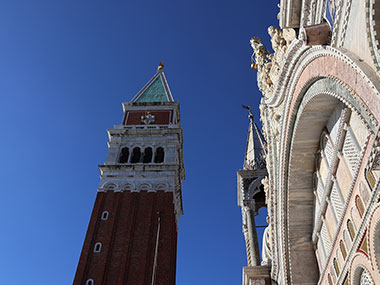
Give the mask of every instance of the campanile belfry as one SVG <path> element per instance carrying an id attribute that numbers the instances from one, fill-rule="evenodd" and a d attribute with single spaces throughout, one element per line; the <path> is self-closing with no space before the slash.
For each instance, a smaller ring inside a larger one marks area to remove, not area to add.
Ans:
<path id="1" fill-rule="evenodd" d="M 137 285 L 142 284 L 157 285 L 175 284 L 176 270 L 177 226 L 182 210 L 182 199 L 181 195 L 182 181 L 185 176 L 182 151 L 182 130 L 180 126 L 179 104 L 173 98 L 166 80 L 162 64 L 160 64 L 155 75 L 129 103 L 123 103 L 124 116 L 120 125 L 115 125 L 113 129 L 109 129 L 108 155 L 105 163 L 100 166 L 100 184 L 76 273 L 74 281 L 74 285 L 126 284 Z"/>

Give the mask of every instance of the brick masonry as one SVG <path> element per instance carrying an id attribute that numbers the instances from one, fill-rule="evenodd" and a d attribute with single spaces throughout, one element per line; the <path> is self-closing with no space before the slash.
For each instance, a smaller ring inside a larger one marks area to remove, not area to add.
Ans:
<path id="1" fill-rule="evenodd" d="M 164 191 L 152 192 L 143 191 L 139 192 L 132 192 L 128 191 L 120 192 L 110 191 L 106 192 L 98 192 L 78 266 L 73 285 L 84 284 L 90 278 L 94 280 L 95 285 L 102 284 L 152 284 L 152 277 L 158 225 L 158 212 L 161 212 L 161 227 L 158 248 L 157 269 L 155 284 L 175 285 L 177 234 L 173 201 L 173 193 Z M 101 252 L 95 254 L 94 247 L 96 242 L 102 242 Z M 109 216 L 107 220 L 101 220 L 102 211 L 109 211 Z"/>

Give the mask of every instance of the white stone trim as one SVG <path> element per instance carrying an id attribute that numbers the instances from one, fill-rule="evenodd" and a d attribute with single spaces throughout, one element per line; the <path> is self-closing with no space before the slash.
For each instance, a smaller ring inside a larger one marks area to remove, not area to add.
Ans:
<path id="1" fill-rule="evenodd" d="M 377 72 L 380 74 L 380 49 L 379 51 L 380 44 L 379 39 L 380 41 L 380 34 L 377 33 L 380 31 L 379 27 L 376 32 L 376 28 L 380 23 L 380 19 L 376 24 L 376 20 L 374 18 L 375 14 L 378 14 L 375 7 L 379 5 L 379 0 L 366 0 L 366 21 L 367 31 L 366 29 L 368 42 L 370 48 L 370 52 Z"/>

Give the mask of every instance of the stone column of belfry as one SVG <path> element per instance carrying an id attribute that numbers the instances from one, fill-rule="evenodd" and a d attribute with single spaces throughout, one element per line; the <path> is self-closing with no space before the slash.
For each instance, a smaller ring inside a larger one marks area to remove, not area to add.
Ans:
<path id="1" fill-rule="evenodd" d="M 180 126 L 179 104 L 174 101 L 165 77 L 161 63 L 157 73 L 129 103 L 123 103 L 124 115 L 122 123 L 109 130 L 108 156 L 105 163 L 100 166 L 101 180 L 76 273 L 74 280 L 74 285 L 123 284 L 139 284 L 160 285 L 175 284 L 176 271 L 177 226 L 179 217 L 182 213 L 182 201 L 181 190 L 184 171 L 182 152 L 182 130 Z"/>

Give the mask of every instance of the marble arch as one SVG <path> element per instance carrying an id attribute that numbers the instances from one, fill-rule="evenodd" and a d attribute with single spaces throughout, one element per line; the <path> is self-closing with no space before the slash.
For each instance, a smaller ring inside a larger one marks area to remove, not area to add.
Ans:
<path id="1" fill-rule="evenodd" d="M 340 101 L 361 115 L 362 120 L 372 134 L 376 132 L 379 120 L 380 112 L 378 104 L 370 104 L 378 100 L 378 88 L 371 80 L 371 71 L 361 64 L 341 53 L 338 49 L 315 47 L 305 51 L 297 65 L 292 72 L 292 77 L 289 81 L 294 88 L 283 94 L 285 107 L 282 119 L 282 138 L 279 149 L 280 156 L 277 182 L 279 186 L 278 193 L 280 204 L 279 219 L 282 228 L 279 234 L 282 254 L 286 256 L 286 263 L 282 266 L 285 270 L 283 278 L 286 283 L 297 284 L 315 284 L 319 279 L 318 268 L 311 239 L 313 223 L 313 202 L 312 177 L 314 166 L 314 154 L 317 149 L 321 132 L 335 107 Z M 305 272 L 309 272 L 306 277 Z"/>
<path id="2" fill-rule="evenodd" d="M 380 242 L 376 238 L 380 232 L 379 211 L 374 209 L 380 205 L 380 52 L 379 36 L 380 6 L 379 0 L 352 0 L 342 1 L 310 0 L 280 0 L 279 29 L 268 28 L 274 54 L 259 53 L 265 49 L 256 37 L 251 40 L 259 90 L 262 94 L 260 113 L 265 140 L 267 177 L 263 180 L 268 212 L 268 224 L 266 240 L 271 263 L 262 262 L 259 268 L 249 265 L 243 268 L 243 285 L 260 280 L 266 283 L 271 280 L 279 284 L 348 284 L 379 280 Z M 326 24 L 326 8 L 331 8 L 332 3 L 335 10 L 331 15 L 334 19 L 332 32 Z M 360 216 L 355 205 L 356 194 L 363 202 Z M 326 129 L 326 145 L 319 146 L 321 131 Z M 339 243 L 343 240 L 346 258 L 340 256 Z"/>

